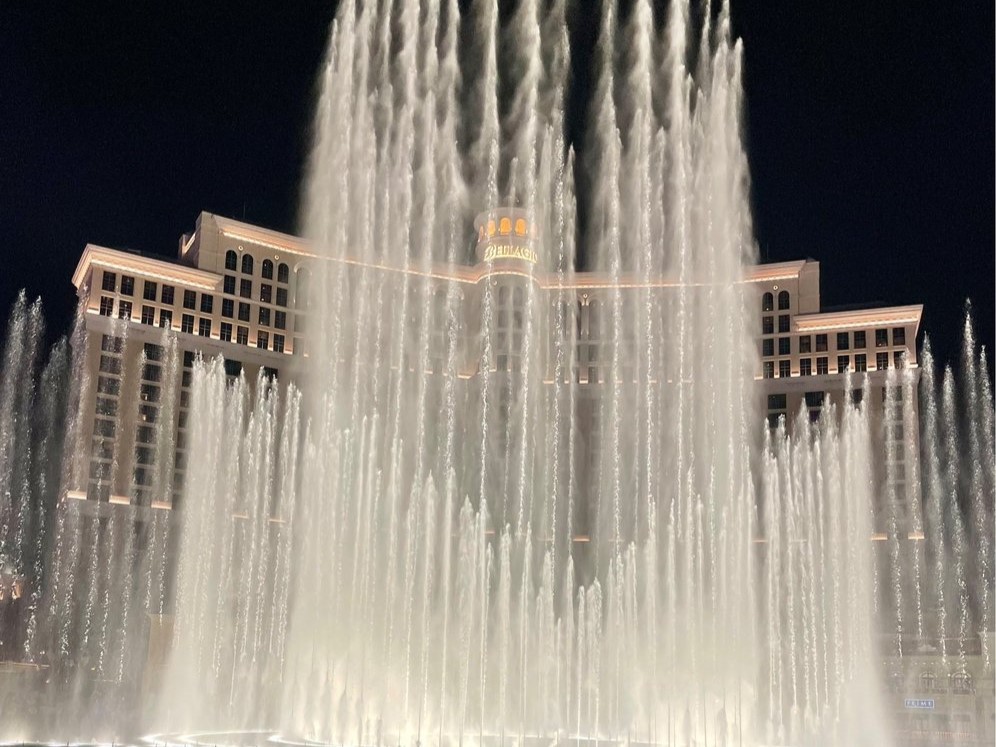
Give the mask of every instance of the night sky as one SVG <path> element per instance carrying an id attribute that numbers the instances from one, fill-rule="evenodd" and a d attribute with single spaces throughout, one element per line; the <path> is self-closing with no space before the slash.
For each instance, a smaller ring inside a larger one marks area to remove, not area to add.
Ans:
<path id="1" fill-rule="evenodd" d="M 47 2 L 43 0 L 0 0 L 0 230 L 3 238 L 0 313 L 5 316 L 19 288 L 43 297 L 53 337 L 67 327 L 75 300 L 70 277 L 86 242 L 174 255 L 180 233 L 191 230 L 200 209 L 294 233 L 317 75 L 335 5 L 331 0 L 212 2 L 208 0 Z M 991 349 L 994 339 L 994 12 L 992 0 L 937 2 L 800 2 L 796 0 L 742 0 L 733 6 L 734 29 L 747 48 L 745 134 L 750 161 L 756 233 L 766 262 L 811 257 L 821 262 L 823 305 L 924 303 L 924 328 L 941 357 L 957 355 L 965 298 L 972 298 L 982 339 Z M 574 21 L 582 27 L 598 21 L 586 2 L 577 4 Z"/>

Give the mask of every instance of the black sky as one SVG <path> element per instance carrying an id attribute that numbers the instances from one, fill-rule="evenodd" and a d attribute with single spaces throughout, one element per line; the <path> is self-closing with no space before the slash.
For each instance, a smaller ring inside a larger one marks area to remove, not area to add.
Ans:
<path id="1" fill-rule="evenodd" d="M 67 326 L 75 302 L 70 277 L 86 242 L 171 254 L 201 209 L 292 232 L 296 229 L 298 188 L 306 155 L 315 82 L 335 4 L 329 0 L 194 2 L 0 0 L 0 230 L 4 247 L 0 267 L 0 314 L 5 314 L 20 287 L 44 298 L 53 331 Z M 982 340 L 991 348 L 994 340 L 994 159 L 994 10 L 991 2 L 801 2 L 797 0 L 734 0 L 734 27 L 746 48 L 745 134 L 751 166 L 755 227 L 765 261 L 811 257 L 821 261 L 823 305 L 925 303 L 925 327 L 942 358 L 957 354 L 965 298 L 973 299 Z"/>

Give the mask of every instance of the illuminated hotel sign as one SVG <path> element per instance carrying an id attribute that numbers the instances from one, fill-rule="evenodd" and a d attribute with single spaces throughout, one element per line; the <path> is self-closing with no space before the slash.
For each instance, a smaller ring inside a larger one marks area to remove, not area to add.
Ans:
<path id="1" fill-rule="evenodd" d="M 905 699 L 905 708 L 909 709 L 926 710 L 933 710 L 935 706 L 935 701 L 932 699 Z"/>
<path id="2" fill-rule="evenodd" d="M 514 259 L 523 260 L 534 264 L 538 264 L 538 254 L 527 246 L 523 246 L 510 244 L 492 244 L 485 247 L 483 258 L 485 262 L 489 262 L 500 259 Z"/>

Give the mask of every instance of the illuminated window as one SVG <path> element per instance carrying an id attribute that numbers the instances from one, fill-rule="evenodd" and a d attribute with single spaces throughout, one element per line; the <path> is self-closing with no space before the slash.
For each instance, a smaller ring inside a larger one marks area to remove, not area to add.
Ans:
<path id="1" fill-rule="evenodd" d="M 272 261 L 268 258 L 263 260 L 261 268 L 261 274 L 263 278 L 268 279 L 272 279 L 274 272 L 274 265 Z"/>
<path id="2" fill-rule="evenodd" d="M 778 310 L 788 310 L 790 307 L 790 295 L 788 291 L 783 290 L 779 292 L 778 297 Z"/>
<path id="3" fill-rule="evenodd" d="M 768 311 L 772 311 L 774 307 L 774 298 L 772 293 L 768 292 L 763 294 L 762 299 L 762 311 L 766 312 Z"/>
<path id="4" fill-rule="evenodd" d="M 277 281 L 280 283 L 285 283 L 285 284 L 289 282 L 289 268 L 286 263 L 282 263 L 278 265 L 277 272 Z"/>
<path id="5" fill-rule="evenodd" d="M 500 219 L 499 226 L 499 233 L 504 235 L 510 233 L 512 228 L 511 220 L 506 217 Z"/>
<path id="6" fill-rule="evenodd" d="M 494 236 L 496 232 L 496 224 L 494 220 L 488 220 L 487 225 L 487 232 L 488 236 Z"/>
<path id="7" fill-rule="evenodd" d="M 526 221 L 522 218 L 518 218 L 515 223 L 515 232 L 517 235 L 524 236 L 526 235 L 527 231 Z"/>
<path id="8" fill-rule="evenodd" d="M 227 250 L 225 257 L 225 270 L 236 270 L 238 264 L 237 253 L 233 250 Z"/>
<path id="9" fill-rule="evenodd" d="M 243 255 L 242 259 L 241 268 L 241 272 L 244 274 L 250 275 L 253 273 L 254 263 L 252 255 L 247 253 Z"/>

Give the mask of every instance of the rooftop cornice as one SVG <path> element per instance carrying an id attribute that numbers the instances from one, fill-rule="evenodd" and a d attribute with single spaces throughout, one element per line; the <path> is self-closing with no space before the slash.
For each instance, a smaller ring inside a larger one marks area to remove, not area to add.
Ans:
<path id="1" fill-rule="evenodd" d="M 923 311 L 923 304 L 912 305 L 818 313 L 795 315 L 793 322 L 797 331 L 810 331 L 861 328 L 886 325 L 915 324 L 918 330 Z"/>
<path id="2" fill-rule="evenodd" d="M 157 259 L 91 244 L 87 244 L 72 277 L 73 285 L 79 289 L 92 265 L 97 264 L 103 267 L 122 272 L 129 272 L 155 278 L 162 281 L 170 281 L 206 290 L 214 290 L 220 286 L 222 276 L 167 260 Z"/>

